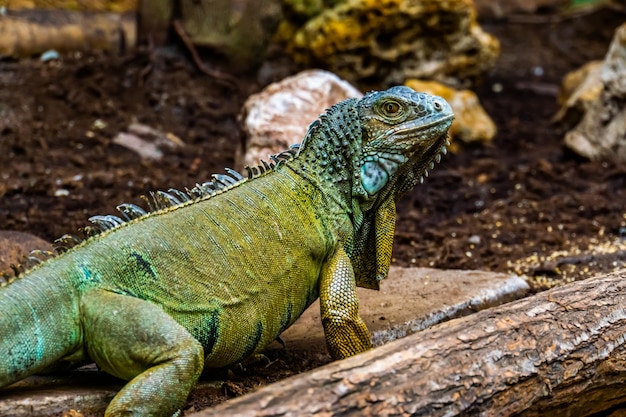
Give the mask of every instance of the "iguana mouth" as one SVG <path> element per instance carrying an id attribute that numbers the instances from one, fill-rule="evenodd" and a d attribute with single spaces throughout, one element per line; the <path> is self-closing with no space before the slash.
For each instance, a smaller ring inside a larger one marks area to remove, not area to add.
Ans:
<path id="1" fill-rule="evenodd" d="M 438 114 L 430 120 L 426 122 L 422 119 L 412 120 L 391 128 L 376 139 L 382 139 L 386 137 L 391 137 L 401 135 L 411 138 L 415 133 L 427 131 L 430 129 L 437 127 L 449 121 L 451 122 L 454 118 L 454 114 L 449 114 L 442 116 Z"/>
<path id="2" fill-rule="evenodd" d="M 419 132 L 428 130 L 432 128 L 440 125 L 450 120 L 454 119 L 454 114 L 448 114 L 444 116 L 437 114 L 430 121 L 426 122 L 422 119 L 412 121 L 399 126 L 399 128 L 393 133 Z"/>
<path id="3" fill-rule="evenodd" d="M 422 184 L 426 176 L 427 178 L 430 170 L 434 169 L 435 163 L 440 163 L 442 155 L 447 154 L 447 147 L 450 146 L 450 137 L 449 132 L 442 135 L 427 149 L 414 167 L 413 170 L 416 179 Z"/>
<path id="4" fill-rule="evenodd" d="M 393 129 L 393 135 L 400 138 L 395 144 L 396 150 L 400 150 L 400 155 L 412 154 L 411 159 L 417 159 L 428 166 L 434 159 L 438 163 L 441 158 L 441 153 L 445 154 L 447 152 L 448 140 L 448 131 L 454 117 L 453 113 L 444 115 L 437 114 L 425 123 L 424 119 L 416 120 L 398 126 L 397 129 Z M 436 140 L 428 140 L 436 131 L 443 132 Z"/>
<path id="5" fill-rule="evenodd" d="M 449 137 L 449 133 L 447 132 L 442 135 L 428 148 L 424 154 L 426 160 L 429 160 L 434 157 L 435 158 L 439 155 L 447 153 L 447 148 L 450 144 Z"/>

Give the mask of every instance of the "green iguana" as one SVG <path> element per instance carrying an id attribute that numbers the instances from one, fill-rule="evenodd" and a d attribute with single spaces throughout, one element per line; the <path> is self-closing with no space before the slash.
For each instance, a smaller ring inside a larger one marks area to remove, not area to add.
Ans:
<path id="1" fill-rule="evenodd" d="M 105 416 L 171 416 L 184 405 L 203 368 L 229 366 L 263 349 L 296 320 L 318 296 L 328 349 L 334 359 L 346 358 L 371 348 L 370 334 L 359 315 L 355 285 L 376 289 L 390 267 L 397 200 L 424 177 L 445 152 L 454 112 L 444 100 L 402 86 L 337 103 L 311 125 L 301 145 L 271 157 L 272 162 L 248 169 L 248 179 L 232 170 L 190 190 L 153 193 L 151 213 L 129 203 L 118 207 L 125 219 L 114 216 L 91 217 L 101 232 L 30 269 L 0 289 L 0 388 L 38 372 L 70 368 L 94 361 L 101 370 L 129 381 L 109 404 Z"/>

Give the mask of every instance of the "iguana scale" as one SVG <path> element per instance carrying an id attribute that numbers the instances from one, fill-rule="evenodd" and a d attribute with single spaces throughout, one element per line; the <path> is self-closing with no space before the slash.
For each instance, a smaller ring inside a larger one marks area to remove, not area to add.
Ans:
<path id="1" fill-rule="evenodd" d="M 402 86 L 337 103 L 311 125 L 301 145 L 273 157 L 271 162 L 250 170 L 248 179 L 232 171 L 190 190 L 154 194 L 155 210 L 147 213 L 132 204 L 118 207 L 127 220 L 110 215 L 91 218 L 103 231 L 37 266 L 0 289 L 0 388 L 32 374 L 95 362 L 101 370 L 129 381 L 109 404 L 105 416 L 170 416 L 181 408 L 204 367 L 220 367 L 235 363 L 264 348 L 296 320 L 315 299 L 320 298 L 322 321 L 330 354 L 338 360 L 371 348 L 369 332 L 359 316 L 355 285 L 378 289 L 378 281 L 386 276 L 390 264 L 397 200 L 427 174 L 449 144 L 447 133 L 454 116 L 446 101 Z"/>

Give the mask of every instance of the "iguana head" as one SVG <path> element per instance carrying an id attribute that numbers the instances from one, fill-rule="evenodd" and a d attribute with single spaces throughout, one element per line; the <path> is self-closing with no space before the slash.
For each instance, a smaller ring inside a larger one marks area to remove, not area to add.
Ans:
<path id="1" fill-rule="evenodd" d="M 448 143 L 448 130 L 454 117 L 451 107 L 445 100 L 439 97 L 417 92 L 408 87 L 400 86 L 383 91 L 368 93 L 358 104 L 358 111 L 362 133 L 362 154 L 359 170 L 360 184 L 367 195 L 366 199 L 373 199 L 386 188 L 393 187 L 394 194 L 404 193 L 416 183 L 426 172 L 429 167 L 438 159 Z"/>
<path id="2" fill-rule="evenodd" d="M 380 280 L 386 277 L 390 266 L 396 217 L 396 203 L 400 197 L 421 180 L 445 152 L 448 141 L 448 130 L 454 118 L 452 109 L 444 99 L 415 91 L 407 87 L 395 87 L 385 91 L 369 93 L 356 104 L 361 132 L 361 149 L 359 161 L 354 161 L 355 180 L 353 184 L 353 213 L 361 213 L 355 216 L 355 235 L 349 246 L 349 250 L 357 285 L 378 290 Z"/>

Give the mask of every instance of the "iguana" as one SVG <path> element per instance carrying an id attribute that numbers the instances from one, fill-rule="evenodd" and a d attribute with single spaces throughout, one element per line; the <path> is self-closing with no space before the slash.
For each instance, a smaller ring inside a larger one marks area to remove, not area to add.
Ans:
<path id="1" fill-rule="evenodd" d="M 301 144 L 271 157 L 271 161 L 249 169 L 247 178 L 229 169 L 229 175 L 214 175 L 212 180 L 187 191 L 153 192 L 152 212 L 127 203 L 118 207 L 124 218 L 100 215 L 90 219 L 102 230 L 71 248 L 35 266 L 0 289 L 0 388 L 34 373 L 68 368 L 94 361 L 101 370 L 129 381 L 109 404 L 105 416 L 171 416 L 181 408 L 204 367 L 220 367 L 239 362 L 273 342 L 319 296 L 328 351 L 335 360 L 354 355 L 372 347 L 368 330 L 359 316 L 355 285 L 376 289 L 390 267 L 397 199 L 421 180 L 446 151 L 453 111 L 443 99 L 414 91 L 406 87 L 396 87 L 335 104 L 311 124 Z"/>

